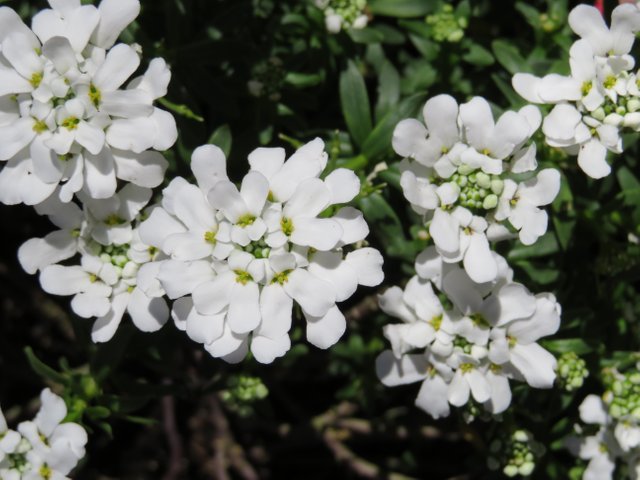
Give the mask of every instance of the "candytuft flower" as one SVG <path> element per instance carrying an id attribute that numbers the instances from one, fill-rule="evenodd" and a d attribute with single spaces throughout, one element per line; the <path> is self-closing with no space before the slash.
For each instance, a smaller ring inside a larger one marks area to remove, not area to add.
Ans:
<path id="1" fill-rule="evenodd" d="M 361 212 L 349 207 L 336 207 L 351 200 L 360 192 L 360 181 L 352 171 L 341 169 L 333 171 L 323 181 L 319 178 L 327 163 L 323 141 L 317 139 L 303 146 L 285 162 L 285 150 L 278 148 L 259 148 L 249 155 L 251 169 L 238 188 L 227 178 L 225 157 L 219 148 L 209 145 L 195 149 L 192 159 L 192 169 L 199 185 L 191 184 L 180 178 L 174 180 L 164 192 L 162 203 L 140 227 L 141 239 L 171 257 L 160 269 L 159 279 L 170 298 L 175 300 L 172 314 L 176 325 L 215 356 L 233 362 L 241 361 L 249 348 L 259 362 L 269 363 L 289 351 L 293 304 L 298 304 L 307 322 L 307 339 L 319 348 L 328 348 L 340 338 L 346 329 L 346 321 L 335 303 L 348 299 L 359 285 L 374 286 L 382 281 L 382 257 L 376 249 L 361 246 L 369 231 Z"/>

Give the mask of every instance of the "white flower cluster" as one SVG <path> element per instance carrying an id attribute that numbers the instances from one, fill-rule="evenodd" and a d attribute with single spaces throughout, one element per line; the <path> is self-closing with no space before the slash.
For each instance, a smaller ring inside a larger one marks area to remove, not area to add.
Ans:
<path id="1" fill-rule="evenodd" d="M 402 172 L 400 183 L 405 196 L 415 211 L 423 216 L 433 243 L 417 256 L 415 267 L 417 273 L 404 289 L 392 287 L 379 297 L 381 309 L 404 323 L 386 325 L 384 332 L 393 349 L 383 352 L 377 359 L 377 374 L 384 384 L 390 386 L 423 382 L 415 404 L 436 418 L 448 416 L 451 406 L 464 406 L 471 397 L 493 415 L 502 412 L 511 404 L 510 380 L 524 381 L 534 388 L 552 388 L 555 378 L 556 358 L 537 344 L 538 339 L 556 333 L 560 323 L 560 307 L 552 293 L 533 295 L 523 285 L 513 282 L 513 273 L 505 259 L 491 250 L 489 241 L 518 237 L 523 244 L 531 245 L 547 231 L 548 215 L 540 207 L 550 204 L 560 190 L 560 173 L 554 169 L 538 170 L 535 143 L 527 144 L 541 123 L 541 115 L 536 107 L 528 106 L 517 112 L 507 111 L 495 122 L 488 102 L 479 96 L 460 106 L 449 94 L 430 98 L 423 110 L 424 123 L 414 119 L 401 120 L 394 131 L 393 147 L 404 159 L 400 165 Z M 452 303 L 451 308 L 442 304 L 445 297 Z"/>
<path id="2" fill-rule="evenodd" d="M 351 297 L 358 285 L 375 286 L 383 280 L 381 253 L 374 249 L 362 246 L 369 230 L 361 212 L 351 207 L 335 207 L 353 200 L 360 191 L 360 181 L 352 170 L 336 169 L 320 180 L 328 159 L 323 142 L 317 139 L 303 146 L 285 162 L 285 150 L 278 148 L 259 148 L 249 155 L 250 170 L 243 180 L 239 189 L 227 177 L 225 156 L 219 148 L 209 145 L 194 150 L 191 166 L 197 186 L 178 176 L 164 191 L 162 202 L 140 226 L 140 239 L 169 257 L 159 268 L 158 278 L 168 297 L 174 300 L 172 316 L 178 328 L 186 331 L 190 338 L 202 344 L 212 356 L 235 362 L 242 360 L 249 349 L 259 362 L 268 363 L 285 354 L 291 347 L 289 335 L 294 303 L 298 304 L 307 322 L 307 339 L 319 348 L 328 348 L 342 336 L 346 327 L 345 317 L 335 304 Z"/>
<path id="3" fill-rule="evenodd" d="M 218 147 L 204 146 L 194 151 L 192 167 L 198 186 L 176 177 L 165 190 L 161 205 L 143 212 L 152 195 L 152 189 L 162 183 L 168 163 L 159 151 L 171 147 L 178 136 L 173 116 L 154 107 L 152 102 L 166 93 L 171 74 L 162 58 L 152 60 L 146 73 L 121 88 L 140 65 L 139 53 L 134 46 L 114 43 L 121 32 L 140 12 L 139 0 L 103 0 L 98 7 L 81 5 L 80 0 L 50 0 L 50 7 L 34 16 L 31 31 L 10 8 L 0 7 L 0 160 L 7 162 L 0 175 L 0 202 L 33 204 L 40 215 L 46 215 L 59 230 L 23 243 L 17 256 L 27 273 L 40 272 L 41 287 L 50 294 L 72 296 L 71 309 L 82 318 L 95 318 L 92 334 L 94 343 L 111 340 L 126 312 L 140 331 L 157 331 L 171 315 L 164 295 L 175 301 L 172 313 L 176 325 L 216 357 L 239 362 L 249 349 L 260 362 L 268 363 L 288 352 L 294 301 L 306 318 L 308 340 L 322 349 L 333 345 L 346 330 L 345 318 L 335 304 L 351 297 L 358 285 L 377 286 L 383 279 L 381 253 L 364 245 L 369 230 L 361 212 L 345 205 L 360 193 L 360 181 L 352 170 L 338 169 L 320 179 L 328 161 L 323 142 L 318 139 L 302 147 L 286 163 L 284 149 L 256 149 L 248 159 L 252 167 L 239 190 L 226 176 L 226 160 Z"/>
<path id="4" fill-rule="evenodd" d="M 142 331 L 156 331 L 165 324 L 169 316 L 169 309 L 163 297 L 164 293 L 156 278 L 159 264 L 153 261 L 158 255 L 157 251 L 141 242 L 138 232 L 139 215 L 150 199 L 152 190 L 132 184 L 128 184 L 109 199 L 91 199 L 82 195 L 83 210 L 73 202 L 63 204 L 55 195 L 36 207 L 37 212 L 47 216 L 59 229 L 42 238 L 35 238 L 23 243 L 18 252 L 18 258 L 25 271 L 32 274 L 40 270 L 40 284 L 46 292 L 57 295 L 73 295 L 71 306 L 76 315 L 86 318 L 97 318 L 93 326 L 92 339 L 96 342 L 105 342 L 113 337 L 125 312 L 129 313 L 134 324 Z"/>
<path id="5" fill-rule="evenodd" d="M 634 370 L 625 374 L 615 371 L 609 372 L 611 385 L 602 397 L 593 394 L 586 397 L 580 406 L 580 418 L 588 427 L 575 426 L 578 436 L 569 439 L 568 446 L 572 453 L 584 460 L 589 460 L 583 475 L 583 480 L 613 480 L 617 462 L 621 462 L 626 466 L 628 478 L 635 480 L 640 479 L 640 372 Z"/>
<path id="6" fill-rule="evenodd" d="M 85 446 L 88 440 L 87 433 L 79 424 L 63 421 L 67 415 L 67 408 L 63 399 L 53 393 L 48 388 L 41 392 L 41 407 L 34 420 L 21 422 L 15 430 L 10 430 L 0 409 L 0 480 L 63 480 L 85 455 Z"/>
<path id="7" fill-rule="evenodd" d="M 608 176 L 612 169 L 606 160 L 607 151 L 620 154 L 623 150 L 620 133 L 625 128 L 640 132 L 640 76 L 632 71 L 636 61 L 630 54 L 637 33 L 640 29 L 640 11 L 634 4 L 621 4 L 613 10 L 610 29 L 606 24 L 600 12 L 595 7 L 582 4 L 575 7 L 569 14 L 569 25 L 580 38 L 570 48 L 570 59 L 571 75 L 549 74 L 541 78 L 527 73 L 518 73 L 511 79 L 515 90 L 528 101 L 534 103 L 555 105 L 544 120 L 542 128 L 549 146 L 561 148 L 571 155 L 578 155 L 578 165 L 589 176 L 596 179 Z"/>
<path id="8" fill-rule="evenodd" d="M 170 148 L 177 138 L 176 124 L 171 114 L 153 106 L 153 101 L 166 94 L 170 73 L 164 60 L 157 58 L 151 61 L 145 74 L 131 80 L 123 86 L 140 65 L 139 47 L 115 43 L 122 30 L 137 17 L 140 9 L 139 0 L 103 0 L 98 7 L 81 4 L 80 0 L 49 0 L 51 9 L 45 9 L 34 16 L 30 30 L 10 7 L 0 7 L 0 160 L 6 163 L 0 175 L 0 201 L 6 204 L 22 203 L 36 205 L 53 195 L 67 203 L 79 192 L 92 199 L 108 199 L 116 192 L 118 179 L 144 187 L 156 187 L 161 183 L 168 164 L 160 151 Z"/>
<path id="9" fill-rule="evenodd" d="M 324 11 L 326 29 L 331 33 L 335 34 L 344 29 L 362 29 L 368 24 L 369 18 L 365 11 L 367 4 L 366 0 L 314 0 L 317 7 Z"/>
<path id="10" fill-rule="evenodd" d="M 512 234 L 505 224 L 506 219 L 524 244 L 531 245 L 547 230 L 548 214 L 539 207 L 550 204 L 558 194 L 560 186 L 560 175 L 556 169 L 544 169 L 524 182 L 511 179 L 511 174 L 534 172 L 537 168 L 535 142 L 528 146 L 527 142 L 540 125 L 541 117 L 537 107 L 527 106 L 517 112 L 507 111 L 495 122 L 488 102 L 479 96 L 460 106 L 450 95 L 439 95 L 428 100 L 423 111 L 424 123 L 414 119 L 403 120 L 396 127 L 393 137 L 393 145 L 395 152 L 406 158 L 401 164 L 402 173 L 401 184 L 405 196 L 415 211 L 424 215 L 437 250 L 445 262 L 456 263 L 462 260 L 465 270 L 474 282 L 483 283 L 495 280 L 498 266 L 490 250 L 489 241 L 509 238 Z"/>
<path id="11" fill-rule="evenodd" d="M 412 278 L 404 290 L 394 286 L 379 297 L 380 307 L 388 314 L 400 319 L 404 323 L 387 325 L 383 332 L 393 347 L 379 355 L 376 364 L 377 375 L 386 386 L 423 382 L 415 404 L 437 419 L 450 414 L 449 404 L 459 407 L 465 405 L 471 397 L 488 411 L 495 414 L 503 412 L 511 403 L 509 380 L 523 381 L 535 388 L 552 388 L 555 378 L 556 359 L 536 342 L 541 338 L 556 333 L 560 322 L 560 307 L 552 294 L 533 295 L 522 285 L 512 281 L 512 272 L 503 258 L 494 253 L 493 258 L 500 267 L 496 280 L 482 284 L 475 283 L 462 268 L 443 263 L 432 246 L 417 260 L 416 269 L 419 275 Z M 433 286 L 450 299 L 453 305 L 450 309 L 443 305 Z"/>

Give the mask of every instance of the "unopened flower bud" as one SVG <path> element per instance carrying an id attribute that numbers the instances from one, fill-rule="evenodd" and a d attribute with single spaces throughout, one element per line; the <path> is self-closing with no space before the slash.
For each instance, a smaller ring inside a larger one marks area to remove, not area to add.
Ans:
<path id="1" fill-rule="evenodd" d="M 483 205 L 482 205 L 484 209 L 489 210 L 495 208 L 498 204 L 498 199 L 497 195 L 493 194 L 489 194 L 484 198 Z"/>
<path id="2" fill-rule="evenodd" d="M 639 110 L 640 110 L 640 99 L 636 98 L 631 98 L 627 103 L 626 107 L 629 112 L 635 112 Z"/>

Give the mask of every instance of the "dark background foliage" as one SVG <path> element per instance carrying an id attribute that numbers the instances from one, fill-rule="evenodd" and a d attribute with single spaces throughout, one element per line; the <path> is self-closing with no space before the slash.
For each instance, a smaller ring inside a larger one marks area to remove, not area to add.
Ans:
<path id="1" fill-rule="evenodd" d="M 525 105 L 510 87 L 510 76 L 517 71 L 566 73 L 568 49 L 573 38 L 566 24 L 567 1 L 506 2 L 485 0 L 453 2 L 454 14 L 466 27 L 458 42 L 438 37 L 438 26 L 424 19 L 444 10 L 441 0 L 370 0 L 370 26 L 364 30 L 327 34 L 322 13 L 309 2 L 298 0 L 142 0 L 142 13 L 121 39 L 141 44 L 145 61 L 160 55 L 171 65 L 173 76 L 166 106 L 176 114 L 181 138 L 167 155 L 172 165 L 167 176 L 188 176 L 191 150 L 209 141 L 226 150 L 231 178 L 240 179 L 247 168 L 246 155 L 257 146 L 283 146 L 289 150 L 318 135 L 326 141 L 331 167 L 352 167 L 364 180 L 381 161 L 392 166 L 366 185 L 357 202 L 372 226 L 371 243 L 385 252 L 385 284 L 378 289 L 363 289 L 342 307 L 349 321 L 348 332 L 330 352 L 306 345 L 302 321 L 295 324 L 292 352 L 267 367 L 249 359 L 234 367 L 214 360 L 170 324 L 157 334 L 141 334 L 125 321 L 115 338 L 104 346 L 89 343 L 90 323 L 71 315 L 67 298 L 51 298 L 40 290 L 37 279 L 22 272 L 16 260 L 17 247 L 26 239 L 46 234 L 51 227 L 27 207 L 1 207 L 3 255 L 0 259 L 0 400 L 10 421 L 22 420 L 35 411 L 43 381 L 64 393 L 73 416 L 92 430 L 87 458 L 76 474 L 77 479 L 208 478 L 271 479 L 382 478 L 477 479 L 500 478 L 485 467 L 490 443 L 518 428 L 528 429 L 547 448 L 534 477 L 564 480 L 575 463 L 561 443 L 577 418 L 577 406 L 587 393 L 600 391 L 599 374 L 602 366 L 631 364 L 637 358 L 626 352 L 638 350 L 640 299 L 637 294 L 640 246 L 628 241 L 629 233 L 640 235 L 640 195 L 635 138 L 625 138 L 626 153 L 613 161 L 615 174 L 600 182 L 589 181 L 577 168 L 575 160 L 541 147 L 539 163 L 564 170 L 563 190 L 552 208 L 549 232 L 533 248 L 511 243 L 499 246 L 517 272 L 515 277 L 535 292 L 554 291 L 563 305 L 563 325 L 558 335 L 544 345 L 557 355 L 571 350 L 586 358 L 591 374 L 586 385 L 576 392 L 538 391 L 516 385 L 512 410 L 495 420 L 480 418 L 467 425 L 462 413 L 474 413 L 473 406 L 437 422 L 412 405 L 418 386 L 385 389 L 372 371 L 376 355 L 385 348 L 381 327 L 390 321 L 376 309 L 375 294 L 410 277 L 415 256 L 425 245 L 418 220 L 402 198 L 389 139 L 398 120 L 417 115 L 427 97 L 448 92 L 462 102 L 476 95 L 486 96 L 498 111 Z M 267 398 L 241 398 L 239 385 L 249 377 L 259 379 L 269 391 Z M 0 0 L 27 19 L 46 4 L 42 1 Z M 263 83 L 263 96 L 253 96 L 247 84 L 253 79 Z"/>

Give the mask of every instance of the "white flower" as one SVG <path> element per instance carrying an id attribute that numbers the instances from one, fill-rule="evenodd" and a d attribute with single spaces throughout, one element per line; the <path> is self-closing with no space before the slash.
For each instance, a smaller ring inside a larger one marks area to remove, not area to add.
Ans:
<path id="1" fill-rule="evenodd" d="M 499 279 L 493 283 L 477 284 L 459 267 L 448 269 L 444 275 L 440 289 L 453 302 L 453 309 L 444 309 L 428 281 L 413 276 L 404 290 L 394 286 L 378 298 L 384 312 L 401 319 L 404 323 L 387 325 L 383 333 L 391 341 L 392 350 L 383 352 L 376 361 L 376 370 L 383 384 L 390 386 L 424 381 L 415 404 L 435 417 L 449 415 L 449 404 L 462 407 L 472 397 L 487 410 L 495 414 L 503 412 L 511 403 L 510 379 L 524 381 L 534 388 L 550 388 L 555 378 L 555 358 L 536 343 L 539 338 L 555 333 L 559 326 L 560 307 L 551 294 L 532 295 L 523 285 L 510 282 L 511 271 L 501 265 Z"/>
<path id="2" fill-rule="evenodd" d="M 526 245 L 533 245 L 547 230 L 548 216 L 546 212 L 538 207 L 550 204 L 559 193 L 561 180 L 559 171 L 554 169 L 545 169 L 538 172 L 536 177 L 524 182 L 518 183 L 508 179 L 504 181 L 504 186 L 495 215 L 496 220 L 508 219 L 510 223 L 519 233 L 520 240 Z"/>
<path id="3" fill-rule="evenodd" d="M 53 393 L 47 388 L 41 392 L 41 407 L 33 421 L 25 421 L 18 425 L 18 431 L 29 443 L 30 448 L 25 454 L 29 469 L 23 478 L 49 478 L 62 479 L 70 472 L 85 455 L 85 446 L 88 440 L 87 434 L 83 427 L 75 423 L 70 422 L 62 423 L 67 414 L 67 409 L 63 399 Z"/>
<path id="4" fill-rule="evenodd" d="M 462 260 L 465 269 L 474 282 L 479 283 L 489 282 L 495 279 L 498 272 L 496 263 L 491 253 L 488 240 L 485 234 L 488 225 L 485 219 L 474 215 L 467 209 L 463 207 L 457 207 L 451 212 L 436 208 L 429 230 L 438 251 L 446 262 L 454 263 Z"/>
<path id="5" fill-rule="evenodd" d="M 84 318 L 98 317 L 93 326 L 92 340 L 102 342 L 111 340 L 126 310 L 134 323 L 141 331 L 157 331 L 169 318 L 169 310 L 163 298 L 164 292 L 156 279 L 161 264 L 155 262 L 158 252 L 142 243 L 134 223 L 139 213 L 151 197 L 151 191 L 129 183 L 120 192 L 109 199 L 102 200 L 86 199 L 84 212 L 73 203 L 64 204 L 55 196 L 38 206 L 39 213 L 48 214 L 53 223 L 62 228 L 44 237 L 28 240 L 19 248 L 18 257 L 23 267 L 29 274 L 41 270 L 40 282 L 44 290 L 54 295 L 74 295 L 71 305 L 75 313 Z M 81 258 L 64 267 L 57 263 L 77 256 Z"/>
<path id="6" fill-rule="evenodd" d="M 526 145 L 541 123 L 541 115 L 537 107 L 527 106 L 517 112 L 507 111 L 495 122 L 488 102 L 479 96 L 460 106 L 448 95 L 439 95 L 427 101 L 423 111 L 426 128 L 417 120 L 409 119 L 401 121 L 394 130 L 393 145 L 397 153 L 406 157 L 400 164 L 401 175 L 400 182 L 404 194 L 414 210 L 423 216 L 437 251 L 447 263 L 462 262 L 469 275 L 478 283 L 492 282 L 497 276 L 497 265 L 491 253 L 489 242 L 513 237 L 513 233 L 503 221 L 508 219 L 515 230 L 523 230 L 522 215 L 505 213 L 504 205 L 500 208 L 500 196 L 504 194 L 505 184 L 518 185 L 507 175 L 532 171 L 537 168 L 535 144 Z M 546 231 L 546 213 L 543 221 L 531 227 L 527 225 L 521 235 L 527 242 L 533 240 Z M 520 210 L 529 216 L 534 207 L 527 209 L 525 200 Z"/>
<path id="7" fill-rule="evenodd" d="M 544 120 L 543 129 L 548 144 L 565 150 L 572 155 L 578 154 L 578 164 L 591 178 L 601 178 L 608 175 L 611 169 L 606 160 L 607 150 L 616 153 L 622 153 L 622 143 L 618 132 L 625 127 L 637 130 L 640 125 L 640 115 L 636 114 L 637 88 L 634 75 L 628 73 L 634 66 L 635 60 L 629 54 L 635 39 L 635 33 L 640 30 L 640 11 L 632 5 L 620 5 L 613 10 L 611 30 L 607 27 L 599 11 L 592 6 L 578 5 L 569 14 L 569 23 L 574 31 L 583 38 L 572 45 L 570 52 L 571 76 L 550 74 L 540 78 L 524 73 L 517 73 L 512 80 L 514 89 L 527 100 L 534 103 L 557 104 Z"/>
<path id="8" fill-rule="evenodd" d="M 161 250 L 172 259 L 160 266 L 159 279 L 171 299 L 176 299 L 172 315 L 176 324 L 214 356 L 230 361 L 241 361 L 249 348 L 258 361 L 268 363 L 285 354 L 290 347 L 289 333 L 294 302 L 300 306 L 307 322 L 307 339 L 319 348 L 328 348 L 340 338 L 346 329 L 346 321 L 335 303 L 348 299 L 359 285 L 377 286 L 382 280 L 382 258 L 379 252 L 371 248 L 350 249 L 364 240 L 369 231 L 361 213 L 350 207 L 343 207 L 330 216 L 319 216 L 324 210 L 352 200 L 360 192 L 360 181 L 353 172 L 343 169 L 332 171 L 323 181 L 319 177 L 328 160 L 322 140 L 316 139 L 302 147 L 286 162 L 284 149 L 259 148 L 250 154 L 251 171 L 245 176 L 239 189 L 226 176 L 224 154 L 215 146 L 201 147 L 194 152 L 192 167 L 198 186 L 177 178 L 165 189 L 162 203 L 141 226 L 141 239 Z"/>
<path id="9" fill-rule="evenodd" d="M 8 204 L 20 203 L 39 204 L 61 186 L 57 193 L 62 201 L 69 202 L 74 194 L 81 191 L 91 198 L 107 198 L 115 194 L 117 178 L 145 187 L 155 187 L 161 183 L 168 163 L 157 150 L 167 150 L 175 141 L 177 133 L 174 119 L 170 114 L 154 107 L 152 101 L 166 94 L 170 73 L 163 59 L 153 59 L 145 75 L 132 80 L 125 89 L 120 89 L 141 63 L 137 51 L 131 45 L 113 44 L 120 33 L 137 15 L 140 9 L 138 0 L 104 0 L 98 9 L 93 6 L 81 6 L 78 1 L 58 2 L 51 0 L 52 9 L 42 11 L 32 19 L 35 36 L 9 8 L 2 7 L 0 18 L 5 29 L 0 37 L 0 85 L 0 95 L 6 96 L 0 106 L 0 160 L 9 161 L 0 174 L 0 182 L 4 187 L 0 200 Z"/>

